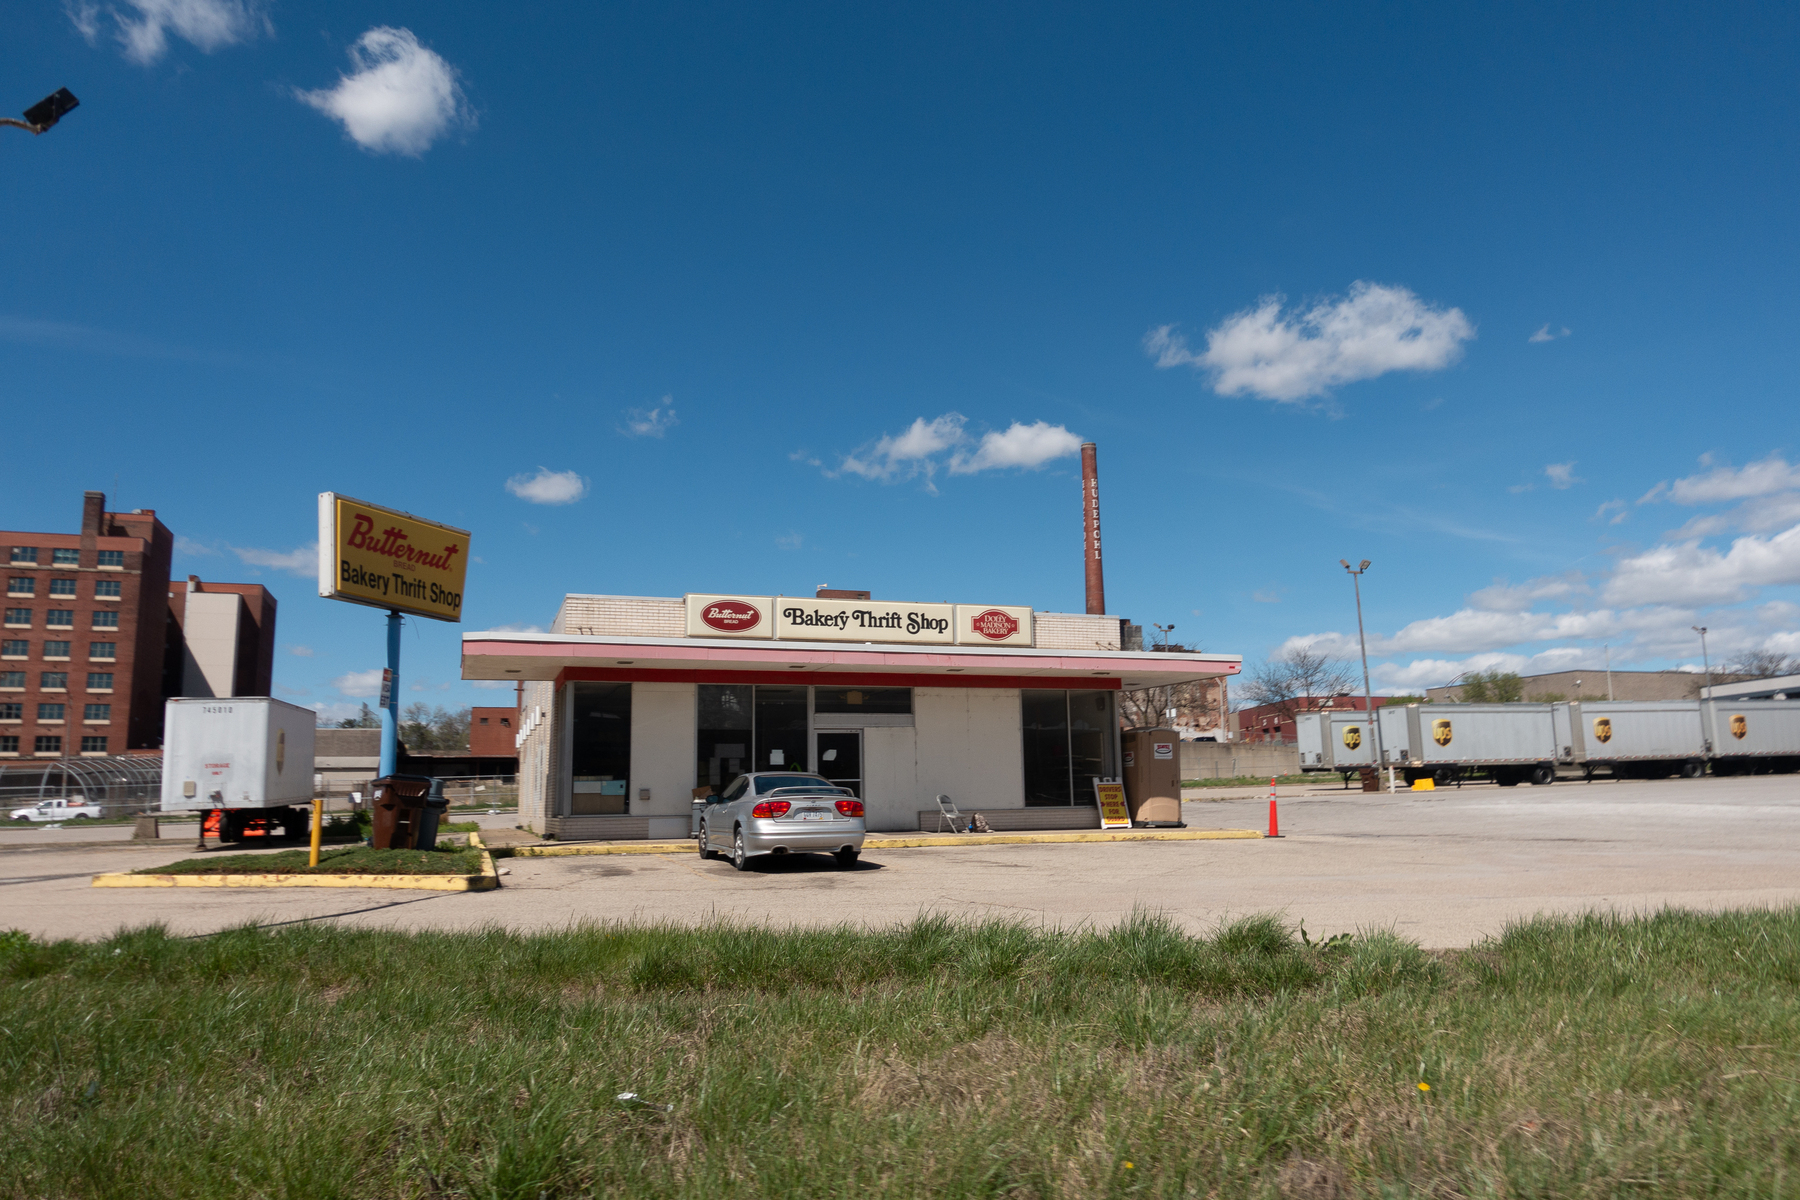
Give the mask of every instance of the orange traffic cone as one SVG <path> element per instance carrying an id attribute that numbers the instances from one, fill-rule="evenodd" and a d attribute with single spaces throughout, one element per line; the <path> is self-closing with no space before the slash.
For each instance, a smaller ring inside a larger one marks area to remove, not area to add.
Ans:
<path id="1" fill-rule="evenodd" d="M 1276 780 L 1272 777 L 1270 783 L 1269 808 L 1269 829 L 1266 837 L 1271 838 L 1279 838 L 1283 836 L 1279 831 L 1276 792 Z"/>

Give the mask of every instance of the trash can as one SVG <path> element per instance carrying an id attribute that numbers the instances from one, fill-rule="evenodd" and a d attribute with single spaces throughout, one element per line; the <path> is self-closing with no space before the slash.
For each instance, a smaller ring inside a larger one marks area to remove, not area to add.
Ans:
<path id="1" fill-rule="evenodd" d="M 425 802 L 434 782 L 432 777 L 396 774 L 372 780 L 370 785 L 373 795 L 371 804 L 372 826 L 371 846 L 376 849 L 412 849 L 417 843 Z"/>
<path id="2" fill-rule="evenodd" d="M 416 845 L 418 849 L 435 849 L 439 825 L 448 807 L 448 800 L 444 793 L 444 779 L 433 778 L 422 808 Z"/>
<path id="3" fill-rule="evenodd" d="M 1362 792 L 1380 792 L 1379 774 L 1374 766 L 1363 766 L 1358 769 Z"/>

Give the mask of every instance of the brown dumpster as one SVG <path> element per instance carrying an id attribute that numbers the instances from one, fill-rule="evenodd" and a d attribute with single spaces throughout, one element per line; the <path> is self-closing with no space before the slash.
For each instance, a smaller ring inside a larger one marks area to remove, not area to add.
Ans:
<path id="1" fill-rule="evenodd" d="M 373 793 L 371 846 L 376 849 L 415 849 L 427 797 L 433 782 L 432 777 L 396 774 L 375 779 L 370 784 Z"/>
<path id="2" fill-rule="evenodd" d="M 1359 770 L 1362 792 L 1377 792 L 1381 791 L 1378 770 L 1372 766 L 1361 766 Z"/>

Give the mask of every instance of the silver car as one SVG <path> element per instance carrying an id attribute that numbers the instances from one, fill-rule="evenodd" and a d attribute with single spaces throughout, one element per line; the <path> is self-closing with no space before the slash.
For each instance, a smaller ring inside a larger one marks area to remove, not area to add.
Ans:
<path id="1" fill-rule="evenodd" d="M 816 775 L 790 771 L 768 771 L 741 775 L 722 792 L 706 798 L 697 836 L 700 857 L 708 860 L 726 854 L 738 871 L 748 870 L 751 858 L 800 852 L 832 853 L 840 867 L 848 869 L 857 863 L 866 832 L 863 802 L 851 792 Z"/>

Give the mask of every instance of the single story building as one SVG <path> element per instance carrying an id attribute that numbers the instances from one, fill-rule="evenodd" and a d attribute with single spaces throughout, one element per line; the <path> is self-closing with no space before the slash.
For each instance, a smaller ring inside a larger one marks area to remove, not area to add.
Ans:
<path id="1" fill-rule="evenodd" d="M 1213 679 L 1239 672 L 1239 655 L 1123 651 L 1118 617 L 1037 612 L 1028 607 L 720 594 L 662 598 L 571 594 L 547 633 L 473 632 L 463 634 L 463 678 L 523 683 L 518 735 L 521 823 L 562 839 L 686 836 L 692 799 L 746 771 L 786 768 L 818 772 L 864 799 L 870 830 L 913 830 L 932 823 L 937 794 L 949 794 L 963 812 L 982 812 L 996 828 L 1076 828 L 1096 825 L 1092 779 L 1121 777 L 1119 692 Z"/>

